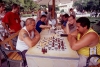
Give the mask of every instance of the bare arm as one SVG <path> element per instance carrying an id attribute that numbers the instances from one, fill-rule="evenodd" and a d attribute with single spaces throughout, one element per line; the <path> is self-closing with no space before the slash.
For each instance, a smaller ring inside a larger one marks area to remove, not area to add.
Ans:
<path id="1" fill-rule="evenodd" d="M 48 25 L 40 25 L 40 28 L 50 28 L 52 26 Z"/>
<path id="2" fill-rule="evenodd" d="M 36 45 L 40 38 L 40 36 L 38 32 L 36 30 L 34 33 L 35 35 L 33 39 L 30 38 L 27 32 L 20 33 L 22 34 L 19 36 L 22 36 L 22 40 L 30 47 L 32 47 Z"/>
<path id="3" fill-rule="evenodd" d="M 85 35 L 79 40 L 77 40 L 74 36 L 70 35 L 68 35 L 68 40 L 72 49 L 75 50 L 79 50 L 79 49 L 87 46 L 91 46 L 92 43 L 93 45 L 92 46 L 97 44 L 98 43 L 93 44 L 94 42 L 94 41 L 98 40 L 97 37 L 98 37 L 95 33 L 91 32 L 92 33 L 89 33 Z"/>
<path id="4" fill-rule="evenodd" d="M 9 30 L 5 23 L 3 22 L 1 23 L 3 27 L 7 30 L 8 33 L 9 31 Z"/>
<path id="5" fill-rule="evenodd" d="M 13 32 L 15 32 L 15 30 L 13 29 L 9 29 L 6 24 L 7 23 L 2 22 L 2 26 L 6 29 L 9 34 Z"/>
<path id="6" fill-rule="evenodd" d="M 68 24 L 69 26 L 69 20 L 66 25 L 65 32 L 68 34 L 70 34 L 69 28 Z"/>
<path id="7" fill-rule="evenodd" d="M 65 28 L 62 23 L 61 28 L 64 29 Z"/>

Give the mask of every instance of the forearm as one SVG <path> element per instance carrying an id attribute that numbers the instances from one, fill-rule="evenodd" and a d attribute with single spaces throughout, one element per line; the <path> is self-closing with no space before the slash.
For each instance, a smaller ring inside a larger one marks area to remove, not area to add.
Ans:
<path id="1" fill-rule="evenodd" d="M 40 39 L 40 36 L 35 36 L 32 40 L 32 47 L 36 45 Z"/>
<path id="2" fill-rule="evenodd" d="M 40 28 L 50 28 L 50 26 L 46 25 L 41 25 Z"/>
<path id="3" fill-rule="evenodd" d="M 40 35 L 35 28 L 34 35 L 35 36 L 32 40 L 33 44 L 33 46 L 37 44 L 37 43 L 40 39 Z"/>
<path id="4" fill-rule="evenodd" d="M 69 34 L 70 33 L 68 23 L 66 25 L 66 33 Z"/>
<path id="5" fill-rule="evenodd" d="M 4 28 L 9 32 L 9 30 L 6 25 L 6 24 L 2 22 L 3 23 L 1 23 Z"/>
<path id="6" fill-rule="evenodd" d="M 76 41 L 75 37 L 72 37 L 69 41 L 70 43 L 71 48 L 72 47 L 75 46 Z"/>
<path id="7" fill-rule="evenodd" d="M 71 35 L 68 35 L 68 40 L 70 45 L 73 50 L 74 50 L 75 45 L 77 41 L 75 37 Z"/>

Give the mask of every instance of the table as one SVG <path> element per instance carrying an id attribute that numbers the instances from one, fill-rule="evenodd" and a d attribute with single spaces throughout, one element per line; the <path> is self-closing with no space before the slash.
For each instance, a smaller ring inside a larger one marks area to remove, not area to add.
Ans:
<path id="1" fill-rule="evenodd" d="M 41 37 L 40 41 L 36 44 L 37 45 L 29 49 L 26 53 L 26 58 L 28 66 L 29 67 L 78 67 L 79 56 L 78 56 L 77 52 L 72 50 L 70 47 L 66 37 L 61 37 L 56 34 L 49 33 L 49 31 L 50 30 L 46 29 L 42 31 L 40 35 L 41 35 Z M 64 50 L 64 51 L 61 49 L 55 50 L 51 50 L 47 49 L 47 53 L 43 53 L 42 51 L 42 47 L 43 49 L 44 47 L 43 41 L 42 43 L 43 38 L 45 41 L 44 43 L 46 44 L 50 43 L 50 39 L 51 41 L 50 37 L 52 37 L 53 40 L 53 36 L 57 38 L 58 37 L 59 37 L 63 40 L 64 44 L 67 49 Z M 40 48 L 36 48 L 41 44 L 42 44 Z M 48 41 L 47 43 L 46 41 L 47 41 Z"/>

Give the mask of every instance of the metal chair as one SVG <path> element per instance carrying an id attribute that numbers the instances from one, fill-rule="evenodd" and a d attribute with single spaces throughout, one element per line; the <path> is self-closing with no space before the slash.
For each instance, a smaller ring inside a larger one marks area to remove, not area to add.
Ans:
<path id="1" fill-rule="evenodd" d="M 87 58 L 86 65 L 85 67 L 100 67 L 100 64 L 96 65 L 89 66 L 90 59 L 93 57 L 97 57 L 100 58 L 100 55 L 91 55 Z"/>

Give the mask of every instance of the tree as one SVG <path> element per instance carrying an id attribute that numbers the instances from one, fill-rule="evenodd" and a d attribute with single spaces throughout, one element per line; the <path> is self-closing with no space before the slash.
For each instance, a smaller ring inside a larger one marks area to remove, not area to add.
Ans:
<path id="1" fill-rule="evenodd" d="M 40 6 L 32 1 L 34 0 L 1 0 L 4 1 L 5 5 L 6 3 L 6 8 L 9 9 L 10 8 L 11 10 L 11 6 L 14 2 L 15 3 L 21 6 L 21 8 L 24 8 L 24 11 L 30 11 L 34 9 L 34 8 L 38 8 Z"/>
<path id="2" fill-rule="evenodd" d="M 98 0 L 77 0 L 74 4 L 73 6 L 78 7 L 76 8 L 80 11 L 82 7 L 82 11 L 83 9 L 87 11 L 96 10 L 100 10 L 99 8 L 100 6 L 100 1 Z"/>

